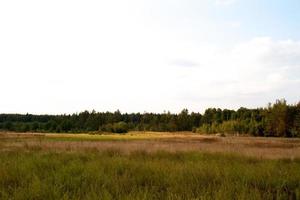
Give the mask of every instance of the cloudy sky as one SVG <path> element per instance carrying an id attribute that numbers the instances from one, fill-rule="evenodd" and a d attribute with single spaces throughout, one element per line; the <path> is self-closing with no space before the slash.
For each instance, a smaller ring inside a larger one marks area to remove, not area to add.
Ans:
<path id="1" fill-rule="evenodd" d="M 119 109 L 123 112 L 162 112 L 166 109 L 176 113 L 186 107 L 191 111 L 202 112 L 209 107 L 231 108 L 235 109 L 241 106 L 250 107 L 261 107 L 280 98 L 284 98 L 290 103 L 295 103 L 300 100 L 300 0 L 114 0 L 53 0 L 49 1 L 37 0 L 8 0 L 0 2 L 0 113 L 49 113 L 54 114 L 79 112 L 84 110 L 113 111 Z"/>

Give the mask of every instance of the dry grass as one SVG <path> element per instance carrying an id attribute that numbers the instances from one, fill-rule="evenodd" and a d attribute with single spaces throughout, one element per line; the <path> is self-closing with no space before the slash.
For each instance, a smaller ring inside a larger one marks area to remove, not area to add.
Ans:
<path id="1" fill-rule="evenodd" d="M 24 134 L 4 133 L 0 133 L 0 151 L 8 151 L 18 149 L 28 150 L 37 149 L 52 151 L 80 151 L 91 150 L 102 151 L 110 149 L 116 149 L 125 153 L 130 153 L 136 151 L 154 152 L 163 150 L 169 152 L 183 152 L 192 151 L 233 153 L 251 157 L 273 159 L 291 159 L 300 158 L 300 139 L 274 138 L 244 137 L 229 136 L 231 137 L 223 137 L 196 135 L 190 132 L 168 133 L 142 132 L 131 132 L 125 135 L 106 134 L 102 135 L 76 134 L 34 134 L 28 133 Z"/>
<path id="2" fill-rule="evenodd" d="M 4 133 L 0 134 L 0 199 L 300 199 L 300 177 L 299 173 L 300 161 L 300 139 L 270 138 L 202 136 L 187 132 L 183 133 L 169 133 L 133 132 L 125 135 L 51 134 L 24 134 Z M 216 154 L 211 152 L 221 152 Z"/>

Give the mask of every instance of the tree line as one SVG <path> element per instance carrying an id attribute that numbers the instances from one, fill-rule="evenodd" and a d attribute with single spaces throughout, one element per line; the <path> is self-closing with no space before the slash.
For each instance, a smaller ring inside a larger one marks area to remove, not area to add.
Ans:
<path id="1" fill-rule="evenodd" d="M 271 104 L 264 108 L 250 109 L 241 107 L 237 110 L 210 108 L 206 110 L 203 114 L 193 112 L 189 113 L 187 109 L 184 109 L 178 114 L 168 112 L 162 113 L 122 113 L 118 110 L 114 112 L 106 112 L 86 111 L 70 115 L 58 115 L 6 114 L 0 114 L 0 130 L 4 131 L 27 132 L 106 132 L 125 133 L 129 131 L 168 131 L 172 132 L 177 131 L 192 131 L 196 133 L 212 134 L 216 133 L 241 134 L 250 134 L 256 136 L 294 137 L 300 137 L 300 101 L 298 104 L 288 105 L 284 99 Z"/>

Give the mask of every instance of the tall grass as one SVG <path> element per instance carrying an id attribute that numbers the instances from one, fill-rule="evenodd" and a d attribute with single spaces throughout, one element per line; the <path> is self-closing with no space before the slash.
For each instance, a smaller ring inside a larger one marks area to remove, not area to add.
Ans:
<path id="1" fill-rule="evenodd" d="M 0 152 L 0 199 L 131 199 L 237 199 L 300 199 L 300 160 L 262 160 L 231 155 L 217 154 L 209 154 L 194 152 L 169 153 L 165 152 L 147 153 L 143 151 L 134 152 L 128 155 L 116 150 L 109 150 L 101 152 L 93 150 L 82 152 L 65 152 L 61 153 L 47 152 L 37 149 L 33 149 L 27 152 L 14 151 L 14 152 Z"/>

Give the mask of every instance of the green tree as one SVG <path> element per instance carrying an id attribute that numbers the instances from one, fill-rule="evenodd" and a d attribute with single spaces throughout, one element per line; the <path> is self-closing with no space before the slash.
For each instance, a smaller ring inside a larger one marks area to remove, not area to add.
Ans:
<path id="1" fill-rule="evenodd" d="M 189 118 L 189 114 L 188 109 L 183 109 L 178 116 L 178 130 L 181 131 L 191 131 L 193 126 L 192 127 L 192 122 L 190 116 Z"/>
<path id="2" fill-rule="evenodd" d="M 126 122 L 121 121 L 121 122 L 114 123 L 113 125 L 113 129 L 112 129 L 114 133 L 127 133 L 128 131 L 128 126 Z"/>
<path id="3" fill-rule="evenodd" d="M 278 100 L 273 105 L 271 104 L 270 103 L 266 111 L 266 117 L 265 115 L 266 124 L 265 131 L 266 129 L 266 134 L 270 136 L 277 136 L 275 137 L 283 136 L 287 136 L 289 135 L 288 130 L 288 111 L 288 107 L 286 103 L 286 100 L 282 99 L 283 100 Z"/>

